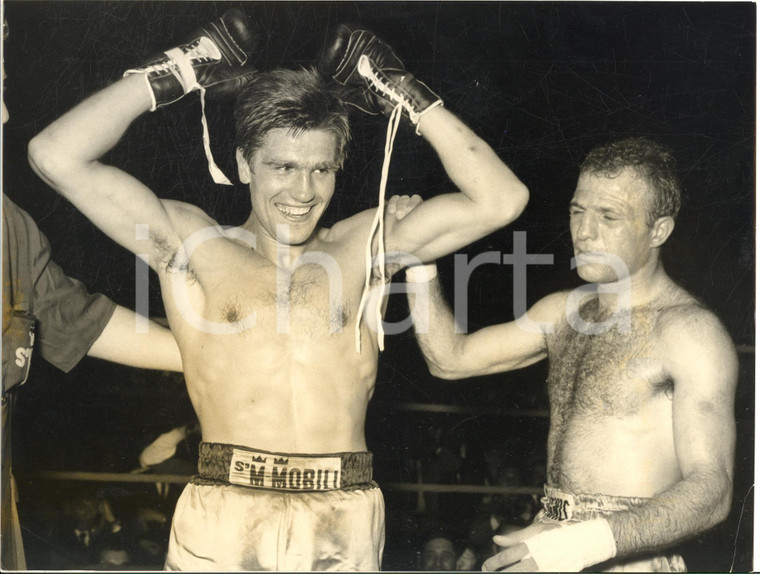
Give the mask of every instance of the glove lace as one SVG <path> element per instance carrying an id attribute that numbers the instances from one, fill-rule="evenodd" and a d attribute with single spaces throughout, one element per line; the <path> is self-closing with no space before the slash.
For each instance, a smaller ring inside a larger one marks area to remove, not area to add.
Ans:
<path id="1" fill-rule="evenodd" d="M 387 288 L 385 257 L 384 228 L 385 200 L 388 175 L 394 142 L 402 114 L 402 104 L 398 103 L 393 110 L 389 119 L 379 193 L 379 202 L 366 245 L 366 262 L 365 282 L 360 302 L 355 325 L 356 352 L 361 352 L 361 323 L 363 312 L 369 297 L 373 267 L 376 259 L 380 274 L 380 288 L 377 292 L 377 298 L 375 308 L 375 316 L 377 327 L 377 340 L 380 351 L 384 351 L 384 335 L 382 310 L 383 298 Z M 373 259 L 372 244 L 376 233 L 378 234 L 378 253 Z"/>
<path id="2" fill-rule="evenodd" d="M 207 160 L 209 172 L 215 184 L 232 186 L 233 184 L 215 162 L 210 145 L 210 136 L 208 127 L 208 123 L 205 112 L 205 97 L 206 89 L 200 86 L 201 115 L 201 119 L 203 131 L 202 140 L 203 140 L 204 150 Z"/>
<path id="3" fill-rule="evenodd" d="M 175 62 L 179 70 L 184 91 L 188 93 L 196 89 L 200 91 L 201 111 L 201 120 L 203 132 L 202 140 L 210 174 L 214 182 L 221 185 L 233 185 L 215 162 L 210 145 L 210 137 L 205 110 L 205 97 L 206 89 L 198 83 L 192 63 L 206 63 L 221 60 L 221 53 L 215 43 L 204 36 L 192 44 L 186 52 L 176 48 L 176 53 L 172 50 L 165 53 Z"/>
<path id="4" fill-rule="evenodd" d="M 411 102 L 395 91 L 374 72 L 373 67 L 368 57 L 363 54 L 359 59 L 357 66 L 359 74 L 369 80 L 370 84 L 379 92 L 394 101 L 398 106 L 402 106 L 407 112 L 413 124 L 417 124 L 420 116 L 414 110 Z"/>
<path id="5" fill-rule="evenodd" d="M 186 56 L 193 62 L 207 63 L 221 60 L 222 55 L 219 49 L 212 40 L 204 36 L 199 39 L 199 40 L 190 50 L 186 52 Z"/>

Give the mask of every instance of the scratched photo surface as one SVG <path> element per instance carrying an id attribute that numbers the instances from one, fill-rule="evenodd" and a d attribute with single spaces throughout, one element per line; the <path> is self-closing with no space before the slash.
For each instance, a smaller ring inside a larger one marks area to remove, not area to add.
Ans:
<path id="1" fill-rule="evenodd" d="M 258 26 L 262 41 L 254 63 L 259 70 L 312 66 L 333 23 L 359 22 L 387 40 L 410 70 L 442 97 L 444 103 L 492 147 L 532 192 L 527 210 L 513 223 L 459 252 L 471 259 L 485 252 L 514 253 L 515 232 L 525 232 L 528 253 L 553 255 L 553 264 L 528 266 L 526 277 L 514 277 L 512 265 L 485 264 L 472 271 L 466 296 L 469 331 L 514 318 L 514 280 L 527 281 L 528 306 L 551 292 L 581 285 L 569 262 L 573 255 L 567 210 L 582 158 L 596 144 L 629 134 L 651 136 L 674 150 L 684 191 L 683 208 L 662 254 L 668 274 L 718 315 L 739 349 L 740 375 L 736 399 L 737 442 L 733 507 L 727 521 L 678 547 L 691 571 L 749 571 L 752 567 L 754 442 L 756 5 L 752 3 L 484 2 L 251 2 L 5 1 L 10 35 L 4 46 L 5 96 L 11 119 L 3 128 L 3 192 L 31 214 L 52 244 L 53 258 L 68 274 L 133 310 L 137 292 L 147 288 L 150 316 L 164 316 L 157 277 L 139 284 L 135 257 L 111 241 L 31 171 L 25 154 L 29 139 L 63 113 L 153 54 L 174 46 L 190 32 L 232 6 L 241 6 Z M 506 483 L 522 487 L 527 504 L 541 486 L 548 424 L 545 363 L 514 372 L 449 383 L 430 376 L 410 330 L 387 338 L 366 423 L 368 448 L 375 453 L 375 475 L 387 502 L 387 533 L 384 570 L 418 569 L 423 533 L 440 520 L 462 541 L 493 494 L 478 488 L 493 483 L 492 473 L 513 473 Z M 65 375 L 37 357 L 21 393 L 14 423 L 14 463 L 20 486 L 19 508 L 30 569 L 74 568 L 58 530 L 77 499 L 96 499 L 101 516 L 104 500 L 123 525 L 141 523 L 143 530 L 123 548 L 135 569 L 161 569 L 172 508 L 183 485 L 119 480 L 139 467 L 139 454 L 157 435 L 194 419 L 181 376 L 131 369 L 87 358 Z M 193 95 L 136 121 L 106 160 L 141 179 L 161 197 L 194 203 L 225 225 L 243 224 L 251 208 L 246 188 L 214 185 L 203 152 L 200 100 Z M 388 119 L 351 112 L 353 139 L 324 226 L 376 205 Z M 402 126 L 394 144 L 387 195 L 419 193 L 425 199 L 453 187 L 431 147 L 408 126 Z M 206 109 L 214 158 L 228 177 L 235 174 L 231 104 L 209 103 Z M 186 440 L 165 472 L 182 478 L 192 475 L 198 440 Z M 405 296 L 391 295 L 386 321 L 402 321 L 409 315 Z M 453 301 L 454 255 L 438 262 L 449 301 Z M 76 480 L 77 472 L 112 474 L 109 480 Z M 446 485 L 439 492 L 423 486 Z"/>

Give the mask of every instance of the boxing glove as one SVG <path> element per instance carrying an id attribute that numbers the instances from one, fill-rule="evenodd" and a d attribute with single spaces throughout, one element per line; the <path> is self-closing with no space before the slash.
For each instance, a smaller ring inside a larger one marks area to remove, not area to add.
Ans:
<path id="1" fill-rule="evenodd" d="M 391 47 L 371 32 L 346 24 L 338 24 L 331 33 L 330 40 L 320 56 L 317 67 L 321 74 L 331 77 L 339 84 L 341 97 L 348 103 L 368 113 L 389 115 L 397 105 L 401 104 L 404 115 L 416 125 L 422 115 L 443 102 L 431 89 L 408 72 Z"/>
<path id="2" fill-rule="evenodd" d="M 242 10 L 230 9 L 219 18 L 203 26 L 188 38 L 187 42 L 151 59 L 140 67 L 126 71 L 123 75 L 144 74 L 152 100 L 151 111 L 177 101 L 190 91 L 205 89 L 209 96 L 220 98 L 234 95 L 253 77 L 254 69 L 247 64 L 251 54 L 258 44 L 258 36 Z"/>

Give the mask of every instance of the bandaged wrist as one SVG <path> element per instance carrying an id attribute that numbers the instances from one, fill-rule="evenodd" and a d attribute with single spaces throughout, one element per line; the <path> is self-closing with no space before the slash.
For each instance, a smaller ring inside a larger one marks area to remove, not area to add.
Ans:
<path id="1" fill-rule="evenodd" d="M 437 276 L 437 266 L 434 262 L 430 264 L 414 266 L 407 268 L 405 274 L 407 283 L 420 283 L 429 281 Z"/>
<path id="2" fill-rule="evenodd" d="M 544 531 L 524 541 L 530 554 L 524 559 L 531 558 L 535 561 L 538 571 L 573 571 L 577 572 L 615 557 L 616 553 L 616 544 L 609 523 L 604 519 L 594 519 Z"/>

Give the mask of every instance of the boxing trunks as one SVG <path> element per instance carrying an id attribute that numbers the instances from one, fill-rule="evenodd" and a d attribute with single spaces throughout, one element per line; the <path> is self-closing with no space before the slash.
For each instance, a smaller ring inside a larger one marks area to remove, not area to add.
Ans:
<path id="1" fill-rule="evenodd" d="M 379 571 L 384 542 L 384 501 L 379 488 L 372 478 L 372 454 L 368 452 L 325 454 L 283 454 L 218 443 L 201 443 L 199 450 L 199 474 L 186 487 L 178 501 L 174 515 L 165 570 L 217 571 L 268 570 L 301 571 L 327 570 L 346 571 Z"/>
<path id="2" fill-rule="evenodd" d="M 646 503 L 646 498 L 612 496 L 608 495 L 570 494 L 546 485 L 544 489 L 545 495 L 541 500 L 543 508 L 533 520 L 537 523 L 570 523 L 606 517 L 616 512 L 628 510 Z M 669 555 L 649 555 L 630 558 L 617 558 L 594 566 L 589 570 L 599 572 L 687 572 L 682 556 L 675 554 Z"/>

